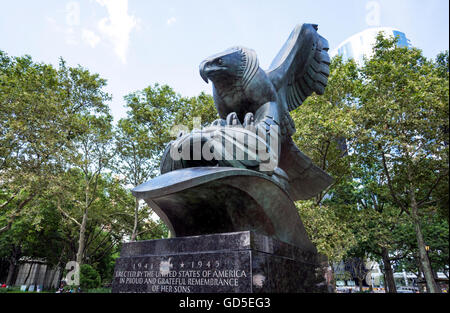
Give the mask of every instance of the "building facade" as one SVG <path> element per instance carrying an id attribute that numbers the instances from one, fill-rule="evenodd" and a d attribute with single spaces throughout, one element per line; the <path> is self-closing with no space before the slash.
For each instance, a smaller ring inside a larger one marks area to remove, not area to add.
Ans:
<path id="1" fill-rule="evenodd" d="M 405 33 L 397 29 L 390 27 L 377 27 L 367 29 L 352 36 L 345 40 L 329 53 L 331 57 L 339 55 L 345 60 L 353 59 L 360 65 L 362 65 L 364 57 L 371 58 L 373 46 L 375 44 L 377 35 L 381 32 L 388 36 L 398 37 L 398 45 L 402 47 L 410 47 L 411 45 L 410 40 L 406 37 Z"/>

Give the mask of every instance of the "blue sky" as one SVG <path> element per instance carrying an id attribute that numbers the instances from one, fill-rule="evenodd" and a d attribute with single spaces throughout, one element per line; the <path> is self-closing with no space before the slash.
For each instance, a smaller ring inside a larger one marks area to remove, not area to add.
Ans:
<path id="1" fill-rule="evenodd" d="M 350 36 L 369 27 L 380 26 L 393 27 L 405 32 L 413 45 L 423 50 L 427 57 L 434 57 L 441 51 L 449 49 L 449 0 L 295 0 L 230 0 L 226 1 L 180 0 L 165 1 L 137 0 L 13 0 L 2 0 L 0 8 L 0 49 L 13 56 L 28 54 L 36 61 L 56 64 L 61 55 L 71 67 L 79 64 L 109 80 L 107 90 L 112 96 L 111 111 L 116 120 L 125 116 L 124 95 L 155 83 L 168 84 L 183 96 L 194 96 L 203 91 L 211 94 L 211 85 L 207 85 L 198 75 L 198 65 L 206 57 L 235 45 L 242 45 L 256 50 L 263 68 L 267 68 L 296 24 L 307 22 L 319 24 L 319 32 L 329 40 L 331 50 Z"/>

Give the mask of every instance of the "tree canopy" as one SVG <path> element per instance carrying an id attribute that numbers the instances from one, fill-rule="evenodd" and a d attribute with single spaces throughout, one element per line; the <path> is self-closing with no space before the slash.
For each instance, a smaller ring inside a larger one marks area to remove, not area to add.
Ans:
<path id="1" fill-rule="evenodd" d="M 177 130 L 199 128 L 212 122 L 218 117 L 212 96 L 204 93 L 194 97 L 184 97 L 167 85 L 154 84 L 124 96 L 128 115 L 115 123 L 109 111 L 110 95 L 105 92 L 106 80 L 80 66 L 68 67 L 62 58 L 57 66 L 34 62 L 30 56 L 12 57 L 0 50 L 0 261 L 8 263 L 6 282 L 10 285 L 20 259 L 24 257 L 45 259 L 48 264 L 63 267 L 66 262 L 74 260 L 83 265 L 83 287 L 98 287 L 100 282 L 107 284 L 111 280 L 114 264 L 123 242 L 168 237 L 167 227 L 157 219 L 149 207 L 132 196 L 130 189 L 158 175 L 160 158 L 165 147 L 176 135 Z M 332 59 L 328 85 L 323 96 L 313 95 L 299 108 L 291 113 L 297 131 L 293 138 L 298 147 L 335 180 L 332 185 L 312 199 L 295 203 L 311 240 L 332 264 L 351 259 L 354 273 L 361 284 L 368 270 L 362 267 L 368 259 L 379 262 L 384 273 L 388 292 L 396 292 L 393 271 L 406 269 L 423 278 L 430 292 L 437 292 L 436 271 L 448 274 L 448 227 L 449 57 L 448 51 L 440 53 L 434 60 L 427 59 L 418 48 L 397 47 L 396 38 L 386 38 L 379 34 L 371 56 L 361 66 L 336 56 Z"/>

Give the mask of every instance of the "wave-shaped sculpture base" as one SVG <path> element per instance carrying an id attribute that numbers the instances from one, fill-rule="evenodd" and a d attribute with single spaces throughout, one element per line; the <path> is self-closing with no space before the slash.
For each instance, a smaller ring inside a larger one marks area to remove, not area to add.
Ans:
<path id="1" fill-rule="evenodd" d="M 254 171 L 246 169 L 222 167 L 192 167 L 166 173 L 138 186 L 132 190 L 133 195 L 140 199 L 144 199 L 168 226 L 173 237 L 193 236 L 198 235 L 244 231 L 252 231 L 275 238 L 298 247 L 307 252 L 317 253 L 316 248 L 309 239 L 293 202 L 278 182 L 267 175 Z"/>

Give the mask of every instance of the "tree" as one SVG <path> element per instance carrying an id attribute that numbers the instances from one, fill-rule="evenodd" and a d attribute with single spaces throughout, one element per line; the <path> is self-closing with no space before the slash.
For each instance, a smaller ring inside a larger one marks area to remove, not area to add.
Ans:
<path id="1" fill-rule="evenodd" d="M 443 75 L 441 66 L 435 62 L 426 59 L 418 49 L 397 47 L 395 39 L 385 38 L 380 34 L 374 47 L 374 56 L 366 61 L 361 70 L 363 83 L 360 89 L 358 111 L 355 120 L 359 134 L 357 148 L 358 153 L 373 156 L 373 161 L 379 163 L 383 170 L 383 178 L 388 186 L 390 199 L 403 212 L 409 214 L 415 229 L 418 253 L 429 291 L 438 292 L 429 260 L 426 253 L 422 228 L 420 224 L 420 211 L 440 200 L 434 195 L 439 188 L 448 188 L 448 132 L 442 130 L 448 129 L 448 75 Z"/>
<path id="2" fill-rule="evenodd" d="M 213 121 L 217 116 L 211 96 L 201 93 L 198 97 L 184 98 L 177 94 L 173 89 L 166 85 L 161 86 L 157 84 L 130 94 L 125 97 L 129 109 L 126 118 L 119 121 L 115 135 L 116 158 L 113 168 L 122 177 L 126 185 L 136 186 L 145 182 L 159 173 L 159 164 L 164 148 L 174 136 L 172 129 L 177 125 L 183 125 L 187 128 L 204 125 Z M 147 220 L 151 212 L 147 206 L 141 207 L 139 200 L 135 198 L 134 209 L 134 223 L 131 235 L 131 241 L 136 240 L 141 235 L 149 231 L 153 232 L 158 231 L 159 226 Z M 194 125 L 194 118 L 198 118 L 200 125 Z M 146 224 L 141 223 L 147 219 Z"/>
<path id="3" fill-rule="evenodd" d="M 344 221 L 335 210 L 335 206 L 331 205 L 323 205 L 317 206 L 311 201 L 297 201 L 296 205 L 298 209 L 304 225 L 310 239 L 316 246 L 319 252 L 326 255 L 328 258 L 329 262 L 338 262 L 342 260 L 349 249 L 357 243 L 354 236 L 352 227 Z"/>
<path id="4" fill-rule="evenodd" d="M 67 92 L 62 88 L 61 69 L 57 70 L 50 65 L 33 62 L 30 56 L 18 57 L 10 57 L 0 50 L 0 205 L 0 233 L 5 239 L 21 225 L 15 228 L 15 223 L 22 223 L 33 217 L 32 225 L 37 229 L 45 227 L 45 221 L 41 207 L 41 197 L 51 186 L 57 176 L 63 169 L 62 159 L 66 150 L 71 146 L 70 137 L 73 130 L 73 121 L 74 113 L 93 106 L 89 103 L 79 106 L 68 100 Z M 26 251 L 32 256 L 36 254 L 24 246 L 29 240 L 15 242 L 15 246 L 10 255 L 12 264 L 16 263 L 17 257 Z M 9 277 L 13 274 L 14 267 L 10 267 Z"/>
<path id="5" fill-rule="evenodd" d="M 115 150 L 116 150 L 113 168 L 123 179 L 125 185 L 134 187 L 143 183 L 151 177 L 153 177 L 157 171 L 157 167 L 154 161 L 152 163 L 153 151 L 149 147 L 151 141 L 145 128 L 140 124 L 131 118 L 119 120 L 115 134 Z M 131 241 L 135 241 L 139 235 L 150 229 L 142 229 L 142 221 L 147 218 L 151 213 L 146 206 L 140 211 L 140 199 L 134 198 L 133 227 L 131 233 Z"/>
<path id="6" fill-rule="evenodd" d="M 291 113 L 297 130 L 293 138 L 298 147 L 310 157 L 314 163 L 327 172 L 334 178 L 334 183 L 311 200 L 296 202 L 300 215 L 311 240 L 315 243 L 319 252 L 326 254 L 331 262 L 339 262 L 349 249 L 356 244 L 351 225 L 355 217 L 355 207 L 345 202 L 338 203 L 334 200 L 338 186 L 344 186 L 352 182 L 352 176 L 350 164 L 353 157 L 349 152 L 350 143 L 356 135 L 352 117 L 354 109 L 352 105 L 356 100 L 354 94 L 359 83 L 357 68 L 355 62 L 343 62 L 342 58 L 338 57 L 332 59 L 330 66 L 330 74 L 327 87 L 323 96 L 314 95 L 308 98 L 302 107 Z"/>
<path id="7" fill-rule="evenodd" d="M 356 257 L 348 259 L 347 260 L 352 277 L 356 278 L 357 282 L 358 282 L 359 290 L 361 293 L 363 290 L 363 282 L 367 275 L 369 271 L 370 270 L 366 268 L 366 264 L 365 262 L 366 258 L 363 256 L 362 258 Z"/>
<path id="8" fill-rule="evenodd" d="M 129 124 L 132 120 L 134 127 L 139 124 L 147 133 L 148 138 L 147 148 L 151 153 L 152 157 L 151 162 L 154 162 L 154 168 L 158 167 L 160 158 L 165 147 L 177 134 L 173 132 L 175 126 L 182 125 L 187 128 L 203 126 L 209 124 L 217 118 L 217 114 L 212 97 L 203 93 L 197 97 L 185 98 L 176 93 L 170 86 L 155 84 L 144 89 L 130 94 L 125 97 L 129 109 L 128 114 Z M 194 118 L 201 122 L 201 125 L 194 125 Z"/>
<path id="9" fill-rule="evenodd" d="M 348 257 L 370 258 L 382 262 L 382 269 L 384 273 L 387 291 L 394 294 L 396 291 L 392 262 L 401 258 L 405 257 L 403 246 L 401 233 L 404 223 L 410 223 L 404 217 L 399 209 L 390 201 L 388 188 L 382 177 L 383 168 L 374 160 L 372 155 L 359 154 L 357 149 L 352 164 L 353 185 L 352 188 L 338 192 L 339 197 L 344 199 L 338 201 L 351 201 L 357 210 L 357 223 L 353 223 L 354 234 L 357 244 L 349 252 Z"/>
<path id="10" fill-rule="evenodd" d="M 325 92 L 322 96 L 314 95 L 308 98 L 302 106 L 291 114 L 296 126 L 296 132 L 293 138 L 298 147 L 312 159 L 314 163 L 333 177 L 335 181 L 329 188 L 316 196 L 315 201 L 318 205 L 334 186 L 344 183 L 351 178 L 350 164 L 351 156 L 349 149 L 351 142 L 357 134 L 353 120 L 355 96 L 355 92 L 360 83 L 356 63 L 352 61 L 345 62 L 338 56 L 332 59 L 330 66 L 330 74 Z"/>
<path id="11" fill-rule="evenodd" d="M 105 103 L 110 97 L 100 90 L 107 82 L 81 67 L 68 68 L 62 59 L 57 70 L 50 65 L 34 63 L 29 56 L 12 58 L 1 52 L 0 57 L 1 80 L 0 91 L 1 108 L 0 113 L 1 133 L 0 166 L 0 195 L 2 211 L 0 217 L 0 233 L 9 231 L 19 218 L 26 213 L 34 215 L 40 211 L 31 212 L 30 209 L 39 208 L 38 200 L 48 191 L 58 189 L 60 174 L 73 167 L 79 167 L 85 175 L 84 217 L 80 222 L 80 235 L 78 260 L 81 261 L 84 242 L 83 235 L 88 215 L 88 209 L 95 199 L 89 195 L 95 190 L 98 176 L 106 164 L 105 148 L 108 144 L 112 118 Z"/>
<path id="12" fill-rule="evenodd" d="M 67 96 L 64 101 L 71 103 L 72 107 L 77 109 L 73 113 L 70 137 L 70 146 L 66 149 L 65 160 L 66 169 L 77 168 L 83 177 L 83 197 L 75 200 L 74 204 L 82 214 L 80 220 L 70 217 L 79 227 L 79 233 L 78 248 L 75 260 L 81 265 L 83 261 L 83 256 L 85 249 L 85 236 L 90 210 L 94 203 L 98 199 L 97 190 L 100 176 L 111 158 L 112 124 L 112 117 L 105 102 L 110 99 L 109 95 L 101 90 L 106 84 L 105 80 L 81 67 L 73 68 L 67 68 L 62 60 L 60 66 L 59 75 L 62 87 Z M 58 208 L 63 214 L 70 216 L 59 204 Z"/>
<path id="13" fill-rule="evenodd" d="M 34 63 L 29 56 L 12 58 L 0 50 L 0 196 L 0 233 L 8 231 L 16 220 L 41 192 L 48 186 L 56 172 L 60 169 L 59 159 L 65 148 L 69 131 L 71 106 L 63 101 L 57 71 L 50 65 Z"/>
<path id="14" fill-rule="evenodd" d="M 441 272 L 448 276 L 449 254 L 448 237 L 449 239 L 449 230 L 448 221 L 442 218 L 437 208 L 430 207 L 421 211 L 420 218 L 421 227 L 423 232 L 425 242 L 428 248 L 427 253 L 429 257 L 432 269 L 435 276 L 437 272 Z M 409 223 L 404 225 L 402 232 L 402 241 L 404 245 L 404 249 L 411 252 L 395 264 L 399 270 L 404 270 L 415 273 L 418 278 L 422 278 L 423 271 L 417 251 L 417 241 L 414 226 L 409 220 Z"/>
<path id="15" fill-rule="evenodd" d="M 11 285 L 15 270 L 22 256 L 33 259 L 38 258 L 45 258 L 47 263 L 53 265 L 57 264 L 62 247 L 58 230 L 60 223 L 60 218 L 56 211 L 52 209 L 50 202 L 45 199 L 40 199 L 41 201 L 34 203 L 35 207 L 27 207 L 22 215 L 18 216 L 15 221 L 7 231 L 3 232 L 0 238 L 0 257 L 5 257 L 9 262 L 8 275 L 6 281 L 6 285 Z M 26 214 L 31 211 L 33 214 Z"/>
<path id="16" fill-rule="evenodd" d="M 62 220 L 59 229 L 64 256 L 61 264 L 76 259 L 77 254 L 81 253 L 83 257 L 83 263 L 93 266 L 100 274 L 102 279 L 106 280 L 112 277 L 113 269 L 112 263 L 114 257 L 120 250 L 120 245 L 132 226 L 130 206 L 134 201 L 132 195 L 121 185 L 120 181 L 109 174 L 103 174 L 98 177 L 95 193 L 91 192 L 89 196 L 95 199 L 89 208 L 89 214 L 85 225 L 83 249 L 80 253 L 79 244 L 80 226 L 84 216 L 85 181 L 85 177 L 81 170 L 74 168 L 67 172 L 60 180 L 61 185 L 50 192 L 55 210 L 59 213 Z"/>

